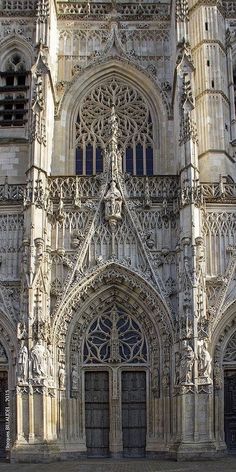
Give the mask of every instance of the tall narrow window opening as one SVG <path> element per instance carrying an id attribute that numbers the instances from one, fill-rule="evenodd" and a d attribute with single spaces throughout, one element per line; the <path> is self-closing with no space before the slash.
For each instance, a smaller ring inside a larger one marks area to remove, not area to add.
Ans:
<path id="1" fill-rule="evenodd" d="M 28 82 L 28 76 L 29 74 L 26 70 L 25 61 L 19 53 L 15 52 L 8 60 L 3 71 L 0 72 L 1 81 L 0 92 L 0 127 L 24 126 L 27 121 L 28 107 L 28 91 L 29 87 Z"/>

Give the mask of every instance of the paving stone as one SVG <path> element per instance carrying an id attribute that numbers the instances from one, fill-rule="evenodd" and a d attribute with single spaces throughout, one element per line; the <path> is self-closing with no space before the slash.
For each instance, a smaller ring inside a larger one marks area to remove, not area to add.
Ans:
<path id="1" fill-rule="evenodd" d="M 169 472 L 236 472 L 236 455 L 215 461 L 185 462 L 178 462 L 167 460 L 163 461 L 151 460 L 141 460 L 137 461 L 131 460 L 94 460 L 96 459 L 91 460 L 67 462 L 61 462 L 45 464 L 12 464 L 0 463 L 0 472 Z"/>

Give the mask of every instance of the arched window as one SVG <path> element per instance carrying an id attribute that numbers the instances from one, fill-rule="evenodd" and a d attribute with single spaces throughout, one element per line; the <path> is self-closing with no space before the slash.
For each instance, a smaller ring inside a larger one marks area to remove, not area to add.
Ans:
<path id="1" fill-rule="evenodd" d="M 103 171 L 103 163 L 102 152 L 106 146 L 108 135 L 108 126 L 112 105 L 114 105 L 116 114 L 118 119 L 119 135 L 119 143 L 123 157 L 123 170 L 128 173 L 135 175 L 153 175 L 153 126 L 151 113 L 147 102 L 144 96 L 134 87 L 118 78 L 110 78 L 93 88 L 83 99 L 80 103 L 76 126 L 76 174 L 83 175 L 92 175 Z"/>
<path id="2" fill-rule="evenodd" d="M 19 126 L 23 126 L 27 122 L 28 104 L 28 91 L 29 87 L 28 82 L 28 76 L 29 72 L 27 72 L 25 62 L 20 53 L 14 52 L 8 59 L 5 64 L 4 70 L 0 72 L 1 79 L 0 96 L 0 126 L 4 127 Z"/>
<path id="3" fill-rule="evenodd" d="M 92 322 L 86 335 L 84 343 L 83 356 L 83 362 L 86 364 L 93 364 L 117 362 L 122 363 L 147 363 L 147 347 L 145 338 L 139 325 L 132 317 L 119 308 L 113 305 L 113 308 L 102 314 Z"/>

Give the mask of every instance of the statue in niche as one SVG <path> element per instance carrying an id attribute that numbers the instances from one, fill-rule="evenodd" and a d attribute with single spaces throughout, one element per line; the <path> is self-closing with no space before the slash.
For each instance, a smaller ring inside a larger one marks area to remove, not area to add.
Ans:
<path id="1" fill-rule="evenodd" d="M 71 376 L 71 388 L 73 391 L 77 391 L 78 389 L 78 383 L 79 385 L 78 381 L 79 380 L 78 378 L 78 374 L 77 370 L 75 366 L 72 367 Z"/>
<path id="2" fill-rule="evenodd" d="M 153 248 L 155 244 L 154 236 L 152 232 L 147 232 L 146 237 L 146 244 L 149 249 L 153 249 Z"/>
<path id="3" fill-rule="evenodd" d="M 194 353 L 192 348 L 189 344 L 188 341 L 184 341 L 183 344 L 183 348 L 181 356 L 180 365 L 180 384 L 192 384 L 193 369 L 194 359 Z"/>
<path id="4" fill-rule="evenodd" d="M 121 219 L 122 201 L 122 197 L 120 192 L 114 180 L 112 180 L 110 184 L 110 187 L 105 197 L 104 196 L 105 206 L 105 219 L 108 220 L 113 219 L 117 220 Z"/>
<path id="5" fill-rule="evenodd" d="M 163 388 L 168 389 L 170 385 L 170 370 L 168 365 L 164 365 L 163 369 L 163 373 L 162 382 Z"/>
<path id="6" fill-rule="evenodd" d="M 47 354 L 45 348 L 41 339 L 39 339 L 36 343 L 34 347 L 32 348 L 31 353 L 32 372 L 33 376 L 38 377 L 46 377 L 47 373 Z"/>
<path id="7" fill-rule="evenodd" d="M 217 390 L 222 389 L 223 385 L 223 370 L 220 366 L 219 362 L 216 362 L 214 366 L 214 385 Z"/>
<path id="8" fill-rule="evenodd" d="M 17 374 L 19 381 L 26 382 L 27 382 L 28 376 L 28 350 L 26 345 L 25 344 L 23 338 L 21 341 L 20 348 L 18 354 L 17 370 Z"/>
<path id="9" fill-rule="evenodd" d="M 59 389 L 64 389 L 65 387 L 65 369 L 64 364 L 60 364 L 60 366 L 58 372 Z"/>
<path id="10" fill-rule="evenodd" d="M 159 383 L 159 371 L 157 367 L 154 367 L 152 375 L 152 382 L 151 387 L 153 394 L 154 398 L 158 398 L 159 396 L 159 392 L 160 388 Z"/>
<path id="11" fill-rule="evenodd" d="M 7 363 L 8 360 L 7 357 L 5 350 L 2 344 L 0 342 L 0 358 L 1 362 Z"/>
<path id="12" fill-rule="evenodd" d="M 207 348 L 207 345 L 205 340 L 201 340 L 199 341 L 198 342 L 198 361 L 199 375 L 200 377 L 204 377 L 208 382 L 211 382 L 212 364 L 212 360 Z"/>

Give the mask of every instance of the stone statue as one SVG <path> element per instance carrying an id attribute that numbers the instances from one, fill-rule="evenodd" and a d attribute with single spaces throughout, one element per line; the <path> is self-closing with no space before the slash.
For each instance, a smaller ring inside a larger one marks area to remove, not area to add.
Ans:
<path id="1" fill-rule="evenodd" d="M 117 220 L 121 219 L 122 199 L 121 193 L 117 187 L 116 183 L 113 179 L 110 184 L 110 187 L 105 197 L 104 196 L 105 204 L 105 218 L 106 220 L 110 220 L 112 218 Z"/>
<path id="2" fill-rule="evenodd" d="M 23 338 L 21 341 L 21 346 L 18 353 L 17 372 L 18 379 L 23 382 L 27 382 L 28 376 L 28 350 L 26 345 L 25 344 Z"/>
<path id="3" fill-rule="evenodd" d="M 58 371 L 59 388 L 60 389 L 64 389 L 65 387 L 65 368 L 63 364 L 61 364 Z"/>
<path id="4" fill-rule="evenodd" d="M 33 348 L 32 347 L 31 354 L 32 372 L 33 376 L 40 377 L 46 377 L 47 373 L 47 357 L 45 348 L 41 339 L 39 339 Z"/>
<path id="5" fill-rule="evenodd" d="M 219 362 L 216 362 L 214 366 L 214 385 L 216 390 L 222 389 L 223 385 L 223 371 L 221 367 L 220 366 Z"/>
<path id="6" fill-rule="evenodd" d="M 151 387 L 153 394 L 153 395 L 156 399 L 159 395 L 159 388 L 160 390 L 159 383 L 159 371 L 157 367 L 154 367 L 152 377 L 152 382 Z"/>
<path id="7" fill-rule="evenodd" d="M 198 360 L 199 376 L 201 377 L 205 377 L 209 383 L 210 381 L 211 383 L 212 364 L 212 360 L 210 355 L 207 349 L 206 341 L 204 341 L 200 340 L 199 342 L 198 340 Z"/>
<path id="8" fill-rule="evenodd" d="M 168 365 L 164 365 L 163 371 L 162 384 L 163 388 L 168 389 L 170 385 L 170 370 Z"/>
<path id="9" fill-rule="evenodd" d="M 192 382 L 193 367 L 194 361 L 194 353 L 192 348 L 187 341 L 184 341 L 183 346 L 183 348 L 180 363 L 180 384 L 191 384 Z"/>
<path id="10" fill-rule="evenodd" d="M 78 389 L 78 374 L 77 370 L 75 366 L 72 367 L 71 378 L 71 389 L 77 391 Z"/>

